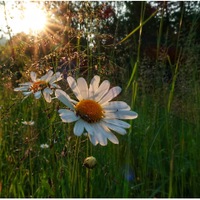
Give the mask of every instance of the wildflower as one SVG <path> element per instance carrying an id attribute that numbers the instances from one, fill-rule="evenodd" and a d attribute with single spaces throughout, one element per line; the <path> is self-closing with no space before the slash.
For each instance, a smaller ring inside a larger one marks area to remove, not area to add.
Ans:
<path id="1" fill-rule="evenodd" d="M 56 82 L 62 79 L 60 72 L 56 72 L 53 76 L 53 71 L 51 70 L 49 70 L 45 75 L 40 78 L 37 78 L 37 74 L 35 72 L 31 72 L 30 75 L 30 76 L 32 80 L 31 82 L 28 82 L 20 84 L 19 83 L 20 87 L 14 89 L 14 91 L 22 91 L 25 96 L 27 97 L 31 94 L 34 94 L 35 98 L 38 99 L 40 98 L 43 93 L 43 95 L 46 101 L 50 103 L 52 99 L 51 96 L 53 94 L 53 90 L 51 89 L 60 88 L 55 82 Z"/>
<path id="2" fill-rule="evenodd" d="M 39 146 L 43 149 L 45 149 L 49 148 L 49 145 L 48 144 L 42 144 Z"/>
<path id="3" fill-rule="evenodd" d="M 35 122 L 33 121 L 23 121 L 22 124 L 26 125 L 33 126 Z"/>
<path id="4" fill-rule="evenodd" d="M 99 87 L 100 80 L 100 76 L 94 76 L 90 83 L 89 88 L 84 78 L 78 78 L 77 82 L 71 77 L 67 78 L 68 83 L 74 94 L 78 100 L 74 100 L 69 97 L 65 92 L 59 89 L 55 90 L 55 95 L 60 101 L 66 105 L 70 109 L 59 109 L 58 111 L 63 122 L 76 122 L 73 130 L 75 135 L 80 136 L 86 130 L 88 136 L 93 145 L 97 145 L 98 143 L 101 145 L 107 145 L 107 139 L 109 139 L 112 143 L 117 144 L 119 143 L 118 138 L 111 132 L 114 131 L 122 135 L 126 134 L 126 128 L 130 128 L 130 124 L 120 119 L 135 119 L 139 115 L 135 112 L 130 110 L 130 108 L 125 102 L 121 101 L 110 101 L 115 97 L 121 92 L 121 88 L 117 86 L 110 89 L 110 83 L 108 80 L 104 80 Z"/>
<path id="5" fill-rule="evenodd" d="M 92 169 L 97 165 L 97 161 L 95 157 L 91 156 L 90 156 L 86 158 L 85 159 L 83 163 L 84 166 L 90 169 Z"/>

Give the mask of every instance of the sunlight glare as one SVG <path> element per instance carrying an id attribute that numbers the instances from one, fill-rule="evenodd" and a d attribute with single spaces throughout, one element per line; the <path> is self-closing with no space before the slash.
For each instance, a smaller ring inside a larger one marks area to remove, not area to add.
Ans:
<path id="1" fill-rule="evenodd" d="M 23 32 L 27 33 L 27 34 L 31 32 L 31 33 L 36 34 L 41 31 L 45 28 L 46 20 L 45 12 L 41 9 L 34 3 L 27 3 L 25 7 L 25 9 L 23 13 L 23 18 L 21 22 L 21 26 L 23 30 Z"/>
<path id="2" fill-rule="evenodd" d="M 6 34 L 7 30 L 7 24 L 10 28 L 10 32 L 11 31 L 13 35 L 23 32 L 26 34 L 36 35 L 42 31 L 45 30 L 47 22 L 47 13 L 45 9 L 41 5 L 43 4 L 39 4 L 34 2 L 21 2 L 21 4 L 20 5 L 15 3 L 15 4 L 11 2 L 7 2 L 6 5 L 6 14 L 5 16 L 4 11 L 1 6 L 0 9 L 0 18 L 2 19 L 0 22 L 0 29 L 2 29 Z M 7 22 L 6 24 L 6 20 L 7 18 Z M 18 5 L 20 6 L 15 6 Z"/>

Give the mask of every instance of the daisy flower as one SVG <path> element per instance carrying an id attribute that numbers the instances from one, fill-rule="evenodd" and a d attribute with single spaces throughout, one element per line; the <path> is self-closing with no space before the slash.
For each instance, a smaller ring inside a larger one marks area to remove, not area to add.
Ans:
<path id="1" fill-rule="evenodd" d="M 27 97 L 31 94 L 34 94 L 35 98 L 38 99 L 40 98 L 42 94 L 47 102 L 50 103 L 52 99 L 51 96 L 53 94 L 53 90 L 51 89 L 60 88 L 55 82 L 56 82 L 62 79 L 61 74 L 60 72 L 56 72 L 53 76 L 53 71 L 51 70 L 49 70 L 45 75 L 40 78 L 37 78 L 37 74 L 35 72 L 31 72 L 30 75 L 32 81 L 20 84 L 19 83 L 20 87 L 14 89 L 14 91 L 22 91 L 25 96 Z"/>
<path id="2" fill-rule="evenodd" d="M 33 121 L 23 121 L 22 124 L 30 126 L 33 126 L 35 122 Z"/>
<path id="3" fill-rule="evenodd" d="M 49 145 L 47 144 L 42 144 L 41 143 L 40 148 L 45 149 L 49 148 Z"/>
<path id="4" fill-rule="evenodd" d="M 121 101 L 110 101 L 115 97 L 121 92 L 121 88 L 117 86 L 110 89 L 110 83 L 108 80 L 104 80 L 99 86 L 100 81 L 100 77 L 96 75 L 91 81 L 89 87 L 88 87 L 87 83 L 84 78 L 78 78 L 76 83 L 73 77 L 68 77 L 67 81 L 69 85 L 77 99 L 76 101 L 72 99 L 63 91 L 59 89 L 55 90 L 55 95 L 61 102 L 65 104 L 68 108 L 58 110 L 60 116 L 63 122 L 76 122 L 74 126 L 73 131 L 75 135 L 79 136 L 86 132 L 89 138 L 93 145 L 97 145 L 98 143 L 103 146 L 107 145 L 107 139 L 109 139 L 112 143 L 116 144 L 120 143 L 117 138 L 112 131 L 113 131 L 122 135 L 126 134 L 126 129 L 130 128 L 130 124 L 121 119 L 135 119 L 139 115 L 135 112 L 130 110 L 130 106 L 128 106 L 125 102 Z"/>

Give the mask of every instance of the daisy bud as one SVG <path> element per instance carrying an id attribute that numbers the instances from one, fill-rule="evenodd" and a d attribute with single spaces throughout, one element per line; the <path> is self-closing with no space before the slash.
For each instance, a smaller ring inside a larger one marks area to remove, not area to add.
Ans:
<path id="1" fill-rule="evenodd" d="M 95 157 L 91 156 L 86 158 L 85 159 L 83 163 L 84 166 L 90 169 L 92 169 L 97 165 L 97 161 Z"/>

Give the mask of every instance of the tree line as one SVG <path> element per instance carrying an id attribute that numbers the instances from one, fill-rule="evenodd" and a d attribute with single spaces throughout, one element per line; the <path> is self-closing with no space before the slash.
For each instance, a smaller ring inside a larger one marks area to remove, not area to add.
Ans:
<path id="1" fill-rule="evenodd" d="M 177 61 L 181 61 L 186 62 L 188 54 L 190 54 L 191 47 L 195 53 L 199 51 L 199 35 L 200 31 L 199 22 L 199 2 L 180 1 L 180 2 L 163 1 L 159 2 L 140 2 L 134 1 L 116 2 L 99 2 L 77 2 L 51 1 L 49 2 L 40 2 L 48 12 L 48 23 L 46 29 L 36 36 L 19 33 L 9 39 L 5 45 L 0 47 L 0 55 L 1 74 L 8 73 L 16 80 L 21 77 L 21 73 L 32 68 L 41 70 L 51 66 L 55 70 L 61 70 L 67 73 L 81 73 L 85 72 L 90 73 L 94 73 L 97 71 L 103 74 L 112 76 L 116 71 L 123 74 L 125 69 L 129 74 L 133 69 L 134 62 L 138 62 L 142 66 L 139 68 L 145 70 L 149 67 L 152 74 L 155 64 L 160 64 L 156 71 L 163 70 L 158 68 L 165 63 L 164 69 L 168 74 L 168 80 L 173 74 L 173 68 Z M 139 29 L 126 40 L 120 43 L 129 34 L 140 25 Z M 141 25 L 152 13 L 156 13 L 145 25 Z"/>

